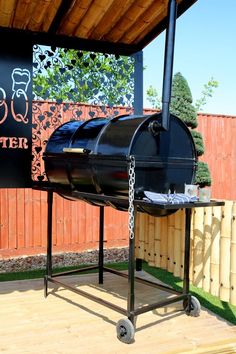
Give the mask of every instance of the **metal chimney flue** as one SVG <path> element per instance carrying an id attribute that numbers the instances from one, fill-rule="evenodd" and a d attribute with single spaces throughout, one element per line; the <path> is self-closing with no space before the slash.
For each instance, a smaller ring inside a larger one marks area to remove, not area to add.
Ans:
<path id="1" fill-rule="evenodd" d="M 161 127 L 164 131 L 169 129 L 169 122 L 170 116 L 169 109 L 171 97 L 171 93 L 172 79 L 173 70 L 174 50 L 175 36 L 175 32 L 177 13 L 177 4 L 176 0 L 169 0 L 168 11 L 168 21 L 166 35 L 165 47 L 164 68 L 163 82 L 162 99 L 162 114 Z"/>

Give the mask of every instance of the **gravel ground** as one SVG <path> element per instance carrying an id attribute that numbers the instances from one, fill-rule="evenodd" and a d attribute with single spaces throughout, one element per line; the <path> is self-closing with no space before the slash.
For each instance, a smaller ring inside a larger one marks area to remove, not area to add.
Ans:
<path id="1" fill-rule="evenodd" d="M 1 273 L 32 270 L 45 268 L 46 264 L 46 255 L 36 255 L 32 256 L 26 256 L 14 257 L 7 259 L 0 260 L 0 273 Z M 52 257 L 52 261 L 53 267 L 70 266 L 78 265 L 83 264 L 96 264 L 98 261 L 98 250 L 94 250 L 80 253 L 70 252 L 54 254 Z M 104 249 L 104 262 L 122 262 L 128 260 L 128 248 L 114 248 L 110 249 Z"/>

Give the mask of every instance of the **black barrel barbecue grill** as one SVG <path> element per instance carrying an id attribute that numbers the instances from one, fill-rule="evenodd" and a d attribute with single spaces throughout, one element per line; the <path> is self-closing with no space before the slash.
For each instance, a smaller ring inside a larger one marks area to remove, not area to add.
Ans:
<path id="1" fill-rule="evenodd" d="M 92 119 L 85 122 L 81 121 L 73 121 L 66 123 L 57 129 L 51 136 L 48 142 L 44 156 L 46 173 L 50 184 L 45 186 L 37 184 L 35 188 L 47 190 L 48 194 L 48 218 L 47 235 L 48 239 L 47 254 L 47 272 L 45 278 L 45 297 L 48 293 L 48 281 L 53 282 L 96 302 L 104 305 L 128 317 L 117 322 L 117 336 L 122 342 L 129 343 L 133 342 L 135 317 L 146 312 L 182 300 L 185 312 L 189 315 L 197 316 L 200 311 L 200 305 L 197 299 L 189 294 L 189 269 L 191 209 L 199 207 L 219 206 L 225 204 L 219 201 L 203 202 L 184 202 L 180 204 L 151 202 L 144 198 L 145 191 L 149 191 L 163 194 L 184 192 L 184 183 L 192 183 L 196 166 L 196 153 L 191 134 L 183 122 L 176 117 L 169 114 L 174 48 L 175 26 L 177 11 L 177 0 L 169 0 L 167 32 L 166 41 L 163 85 L 162 112 L 158 114 L 148 115 L 121 116 L 110 119 Z M 186 220 L 185 225 L 185 243 L 183 291 L 179 292 L 169 287 L 151 282 L 135 276 L 135 219 L 137 210 L 157 216 L 164 216 L 174 212 L 180 208 L 185 209 Z M 100 208 L 99 247 L 99 258 L 98 265 L 67 272 L 53 274 L 52 267 L 52 216 L 53 196 L 55 192 L 71 200 L 82 200 Z M 119 210 L 128 210 L 129 216 L 129 252 L 128 275 L 114 270 L 104 266 L 103 262 L 104 206 L 111 206 Z M 67 284 L 59 279 L 61 275 L 76 273 L 97 268 L 99 272 L 99 283 L 102 284 L 104 271 L 128 278 L 127 310 L 121 307 Z M 135 281 L 170 292 L 175 295 L 171 298 L 135 309 L 135 296 L 134 285 Z"/>
<path id="2" fill-rule="evenodd" d="M 46 173 L 50 184 L 48 188 L 48 233 L 47 274 L 45 278 L 45 297 L 48 293 L 48 281 L 55 283 L 119 312 L 128 317 L 117 322 L 117 337 L 124 342 L 129 343 L 133 341 L 135 317 L 140 314 L 182 300 L 184 309 L 188 315 L 198 316 L 200 310 L 200 305 L 197 299 L 189 294 L 189 260 L 191 211 L 193 207 L 220 205 L 224 204 L 220 202 L 201 203 L 164 204 L 147 201 L 143 198 L 145 191 L 157 192 L 162 194 L 183 192 L 185 183 L 190 184 L 193 180 L 196 164 L 196 152 L 191 134 L 183 122 L 171 114 L 168 131 L 161 129 L 160 122 L 162 118 L 160 113 L 146 116 L 120 116 L 110 119 L 93 119 L 86 121 L 71 121 L 59 127 L 49 138 L 44 155 Z M 184 268 L 184 287 L 181 293 L 169 287 L 157 284 L 134 276 L 135 252 L 135 219 L 137 210 L 156 216 L 165 216 L 179 209 L 184 208 L 186 213 L 185 251 Z M 100 208 L 99 249 L 99 266 L 92 266 L 67 272 L 53 274 L 51 258 L 52 248 L 52 202 L 53 192 L 57 192 L 62 196 L 71 200 L 82 200 Z M 129 260 L 128 275 L 103 266 L 104 220 L 104 206 L 111 206 L 119 210 L 129 210 Z M 103 275 L 105 271 L 128 278 L 128 287 L 127 310 L 73 287 L 59 280 L 61 275 L 76 273 L 99 268 L 99 283 L 103 284 Z M 135 280 L 150 286 L 154 286 L 176 295 L 172 298 L 146 306 L 135 309 L 135 299 L 134 284 Z"/>
<path id="3" fill-rule="evenodd" d="M 96 118 L 84 122 L 76 121 L 68 122 L 57 129 L 49 139 L 44 156 L 46 173 L 51 185 L 56 189 L 61 190 L 60 194 L 65 197 L 74 200 L 74 191 L 120 197 L 118 203 L 110 203 L 115 208 L 121 210 L 127 210 L 125 202 L 122 206 L 122 197 L 128 197 L 129 187 L 127 165 L 127 157 L 134 156 L 135 160 L 135 198 L 139 199 L 144 196 L 144 191 L 149 191 L 161 193 L 184 193 L 184 184 L 191 184 L 193 181 L 197 158 L 191 133 L 185 124 L 175 116 L 171 115 L 168 132 L 161 129 L 161 113 L 147 116 L 120 116 L 110 119 L 102 119 Z M 167 211 L 158 211 L 149 206 L 140 206 L 138 210 L 152 214 L 166 215 Z M 90 195 L 83 199 L 95 205 L 102 205 Z"/>

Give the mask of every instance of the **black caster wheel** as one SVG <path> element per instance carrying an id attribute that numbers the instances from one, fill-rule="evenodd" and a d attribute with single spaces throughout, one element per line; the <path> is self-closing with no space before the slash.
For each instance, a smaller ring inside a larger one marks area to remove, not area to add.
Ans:
<path id="1" fill-rule="evenodd" d="M 129 319 L 120 319 L 117 323 L 116 327 L 117 337 L 120 341 L 125 343 L 128 344 L 132 343 L 134 341 L 134 337 L 135 333 L 134 327 L 132 323 Z"/>
<path id="2" fill-rule="evenodd" d="M 183 302 L 184 311 L 185 311 L 188 316 L 197 317 L 200 315 L 201 307 L 199 300 L 196 297 L 192 296 L 190 298 L 190 309 L 188 309 L 188 299 L 185 299 Z"/>

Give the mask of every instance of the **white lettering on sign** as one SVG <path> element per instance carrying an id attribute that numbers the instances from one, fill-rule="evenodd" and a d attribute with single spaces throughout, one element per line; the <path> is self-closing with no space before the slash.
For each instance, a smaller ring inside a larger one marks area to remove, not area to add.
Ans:
<path id="1" fill-rule="evenodd" d="M 7 95 L 4 88 L 0 87 L 0 127 L 8 119 L 11 119 L 11 116 L 17 122 L 26 124 L 30 121 L 27 116 L 29 106 L 27 94 L 28 87 L 31 80 L 31 76 L 30 71 L 24 68 L 15 68 L 12 72 L 11 76 L 12 80 L 12 91 L 11 100 L 9 100 L 7 105 Z M 29 149 L 27 137 L 10 137 L 0 136 L 0 149 Z M 21 113 L 19 109 L 23 111 Z"/>
<path id="2" fill-rule="evenodd" d="M 31 79 L 29 70 L 25 69 L 17 68 L 15 68 L 12 73 L 12 89 L 13 93 L 11 103 L 11 112 L 14 119 L 18 122 L 28 123 L 29 121 L 27 117 L 28 111 L 28 100 L 27 93 L 26 93 Z M 20 112 L 16 114 L 14 106 L 18 102 L 23 108 L 24 106 L 24 113 Z"/>
<path id="3" fill-rule="evenodd" d="M 13 92 L 11 98 L 10 104 L 10 108 L 8 107 L 6 99 L 6 93 L 4 88 L 0 87 L 0 124 L 4 123 L 7 117 L 9 112 L 10 112 L 15 121 L 20 122 L 26 124 L 30 121 L 27 116 L 28 114 L 29 103 L 28 102 L 27 91 L 31 78 L 30 72 L 26 69 L 16 68 L 12 71 L 11 78 L 12 76 L 12 90 Z M 17 109 L 22 108 L 22 112 L 17 112 Z"/>
<path id="4" fill-rule="evenodd" d="M 0 149 L 10 148 L 11 149 L 17 149 L 15 148 L 22 149 L 28 149 L 28 142 L 27 138 L 23 137 L 0 137 Z"/>

